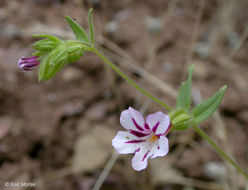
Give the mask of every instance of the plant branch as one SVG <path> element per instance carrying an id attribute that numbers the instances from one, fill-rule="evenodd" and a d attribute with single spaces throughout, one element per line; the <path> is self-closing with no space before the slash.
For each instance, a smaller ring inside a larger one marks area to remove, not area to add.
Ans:
<path id="1" fill-rule="evenodd" d="M 212 147 L 225 159 L 234 167 L 243 175 L 248 179 L 248 174 L 239 167 L 225 152 L 212 140 L 211 139 L 203 130 L 196 126 L 193 126 L 193 127 L 197 133 L 207 141 L 208 141 L 209 145 L 210 143 Z"/>
<path id="2" fill-rule="evenodd" d="M 173 110 L 172 109 L 172 108 L 157 98 L 149 92 L 146 90 L 142 88 L 130 78 L 125 74 L 115 65 L 109 60 L 101 53 L 96 49 L 94 48 L 92 48 L 89 50 L 97 55 L 108 65 L 118 74 L 130 84 L 138 90 L 149 98 L 156 102 L 169 111 Z"/>

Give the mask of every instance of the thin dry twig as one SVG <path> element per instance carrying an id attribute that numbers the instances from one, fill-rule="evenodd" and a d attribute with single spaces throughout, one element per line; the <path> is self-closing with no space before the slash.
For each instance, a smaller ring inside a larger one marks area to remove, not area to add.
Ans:
<path id="1" fill-rule="evenodd" d="M 196 20 L 193 27 L 192 37 L 190 45 L 189 50 L 186 56 L 186 60 L 184 65 L 183 72 L 182 76 L 181 81 L 186 77 L 187 73 L 187 69 L 191 63 L 191 61 L 193 57 L 194 50 L 195 44 L 196 43 L 198 34 L 203 12 L 205 5 L 206 0 L 200 0 L 199 2 L 199 6 L 200 6 L 197 12 L 196 16 Z"/>
<path id="2" fill-rule="evenodd" d="M 113 53 L 106 49 L 102 49 L 105 53 L 109 55 L 124 67 L 128 69 L 130 69 L 134 72 L 138 73 L 141 77 L 149 81 L 150 82 L 163 92 L 163 93 L 173 97 L 177 97 L 177 92 L 170 86 L 169 85 L 158 78 L 151 74 L 150 73 L 127 60 Z"/>
<path id="3" fill-rule="evenodd" d="M 119 156 L 119 154 L 115 151 L 114 151 L 110 159 L 105 166 L 103 171 L 101 173 L 95 184 L 92 189 L 93 190 L 99 190 L 109 174 L 109 173 L 117 160 Z"/>
<path id="4" fill-rule="evenodd" d="M 230 59 L 233 58 L 240 49 L 245 41 L 248 37 L 248 25 L 247 25 L 244 31 L 239 38 L 234 46 L 231 50 L 229 56 L 228 56 Z"/>

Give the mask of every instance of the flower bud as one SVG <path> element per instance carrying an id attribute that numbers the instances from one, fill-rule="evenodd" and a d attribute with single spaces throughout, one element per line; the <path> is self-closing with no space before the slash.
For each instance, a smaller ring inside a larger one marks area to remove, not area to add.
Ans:
<path id="1" fill-rule="evenodd" d="M 33 55 L 33 56 L 37 56 L 39 57 L 44 55 L 50 52 L 55 49 L 58 45 L 62 43 L 62 41 L 58 38 L 54 36 L 46 34 L 35 34 L 32 36 L 40 38 L 45 38 L 33 44 L 32 47 L 36 50 L 37 50 Z"/>
<path id="2" fill-rule="evenodd" d="M 177 109 L 170 112 L 169 115 L 171 119 L 172 125 L 172 130 L 184 130 L 188 129 L 193 122 L 192 116 L 186 112 L 183 108 L 179 108 L 181 109 Z"/>
<path id="3" fill-rule="evenodd" d="M 37 59 L 40 57 L 34 56 L 32 57 L 22 57 L 22 58 L 18 60 L 18 67 L 23 70 L 25 71 L 29 71 L 34 69 L 34 68 L 40 64 L 40 61 Z"/>

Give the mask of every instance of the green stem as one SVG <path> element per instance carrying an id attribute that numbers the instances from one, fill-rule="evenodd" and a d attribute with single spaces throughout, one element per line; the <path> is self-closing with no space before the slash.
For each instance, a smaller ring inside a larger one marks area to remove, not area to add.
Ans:
<path id="1" fill-rule="evenodd" d="M 130 78 L 125 74 L 116 66 L 110 61 L 101 53 L 96 49 L 94 48 L 92 48 L 89 50 L 97 55 L 109 66 L 124 79 L 130 84 L 142 93 L 151 99 L 156 102 L 169 111 L 173 110 L 172 109 L 172 108 L 157 98 L 149 92 L 146 90 L 142 88 Z"/>
<path id="2" fill-rule="evenodd" d="M 163 107 L 170 111 L 173 109 L 147 91 L 142 88 L 126 75 L 116 66 L 110 61 L 102 54 L 96 49 L 92 47 L 88 49 L 97 55 L 109 66 L 123 78 L 130 84 L 133 86 L 142 93 L 151 99 L 156 102 Z M 193 126 L 193 127 L 199 135 L 203 137 L 206 141 L 208 141 L 215 150 L 225 159 L 234 167 L 244 176 L 248 179 L 248 174 L 244 171 L 219 147 L 203 130 L 196 126 Z"/>
<path id="3" fill-rule="evenodd" d="M 211 144 L 214 149 L 224 158 L 234 167 L 242 174 L 248 179 L 248 174 L 239 167 L 224 151 L 223 153 L 223 150 L 212 140 L 210 138 L 203 130 L 196 126 L 193 126 L 193 127 L 199 135 L 203 137 L 206 141 Z"/>

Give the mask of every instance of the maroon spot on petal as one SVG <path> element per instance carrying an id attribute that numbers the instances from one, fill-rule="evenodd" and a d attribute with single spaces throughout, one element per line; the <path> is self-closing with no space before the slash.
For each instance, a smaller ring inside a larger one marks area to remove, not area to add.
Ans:
<path id="1" fill-rule="evenodd" d="M 150 129 L 148 124 L 146 122 L 144 126 L 146 130 L 147 128 L 149 130 Z"/>
<path id="2" fill-rule="evenodd" d="M 167 134 L 172 127 L 172 123 L 170 123 L 165 133 L 163 134 L 167 135 Z"/>
<path id="3" fill-rule="evenodd" d="M 140 143 L 146 141 L 144 140 L 133 140 L 125 142 L 126 143 Z"/>
<path id="4" fill-rule="evenodd" d="M 157 122 L 156 124 L 152 129 L 153 132 L 155 133 L 158 127 L 160 122 Z"/>
<path id="5" fill-rule="evenodd" d="M 158 146 L 157 148 L 159 151 L 160 147 L 160 146 Z"/>
<path id="6" fill-rule="evenodd" d="M 140 148 L 136 149 L 134 153 L 141 151 L 140 150 Z"/>
<path id="7" fill-rule="evenodd" d="M 149 153 L 151 151 L 149 150 L 148 150 L 145 154 L 142 160 L 143 162 Z"/>
<path id="8" fill-rule="evenodd" d="M 145 131 L 144 130 L 141 126 L 138 125 L 134 118 L 132 118 L 132 120 L 136 128 L 141 131 Z"/>
<path id="9" fill-rule="evenodd" d="M 148 135 L 150 134 L 147 134 L 140 132 L 132 130 L 131 129 L 130 133 L 140 138 L 140 137 L 144 137 Z"/>

